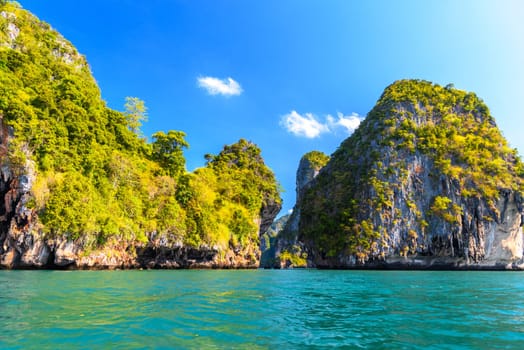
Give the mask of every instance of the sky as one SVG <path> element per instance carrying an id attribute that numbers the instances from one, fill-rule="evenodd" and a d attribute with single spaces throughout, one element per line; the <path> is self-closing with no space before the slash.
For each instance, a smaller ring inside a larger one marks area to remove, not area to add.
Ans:
<path id="1" fill-rule="evenodd" d="M 141 129 L 148 138 L 156 131 L 178 130 L 185 131 L 190 148 L 185 152 L 188 171 L 205 165 L 204 154 L 218 154 L 223 146 L 244 138 L 257 144 L 267 165 L 273 170 L 284 191 L 282 216 L 295 204 L 295 177 L 300 158 L 309 151 L 318 150 L 330 155 L 349 136 L 375 104 L 385 87 L 399 79 L 412 78 L 428 80 L 443 85 L 453 83 L 456 88 L 474 92 L 485 101 L 510 144 L 524 154 L 524 85 L 524 1 L 514 0 L 225 0 L 98 0 L 82 1 L 60 0 L 20 0 L 21 5 L 49 24 L 75 45 L 87 59 L 109 107 L 122 111 L 127 95 L 145 100 L 148 111 L 148 121 Z"/>

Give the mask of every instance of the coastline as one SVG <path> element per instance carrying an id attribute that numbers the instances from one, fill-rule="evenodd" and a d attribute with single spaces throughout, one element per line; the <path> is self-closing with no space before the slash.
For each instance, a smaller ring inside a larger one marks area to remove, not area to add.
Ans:
<path id="1" fill-rule="evenodd" d="M 467 264 L 464 258 L 420 257 L 407 258 L 399 257 L 394 257 L 379 261 L 371 261 L 367 263 L 350 265 L 320 264 L 315 266 L 278 268 L 260 266 L 259 262 L 253 263 L 238 263 L 238 264 L 213 261 L 197 261 L 193 259 L 182 261 L 166 260 L 162 261 L 146 260 L 138 258 L 124 262 L 117 262 L 109 264 L 93 263 L 88 263 L 84 260 L 62 265 L 51 263 L 43 265 L 30 265 L 26 264 L 8 265 L 0 264 L 0 270 L 35 270 L 80 271 L 125 270 L 255 270 L 259 269 L 264 270 L 351 270 L 364 271 L 368 270 L 387 271 L 524 271 L 524 263 L 520 261 L 508 261 L 480 262 L 472 264 Z"/>

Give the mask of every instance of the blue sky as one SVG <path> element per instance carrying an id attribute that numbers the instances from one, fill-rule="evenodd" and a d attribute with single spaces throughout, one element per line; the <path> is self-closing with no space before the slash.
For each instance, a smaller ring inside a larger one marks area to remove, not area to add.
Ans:
<path id="1" fill-rule="evenodd" d="M 476 92 L 486 102 L 510 144 L 524 154 L 524 26 L 524 1 L 498 0 L 398 0 L 221 0 L 100 0 L 82 1 L 60 0 L 20 0 L 21 5 L 49 23 L 75 45 L 87 58 L 107 104 L 122 111 L 126 96 L 135 96 L 145 100 L 150 120 L 142 127 L 146 137 L 159 130 L 183 130 L 191 147 L 186 153 L 188 171 L 204 165 L 205 153 L 218 153 L 224 145 L 245 138 L 259 145 L 266 163 L 272 168 L 285 191 L 283 214 L 293 207 L 295 199 L 295 175 L 300 157 L 308 151 L 318 150 L 331 154 L 373 106 L 386 86 L 398 79 L 417 78 Z"/>

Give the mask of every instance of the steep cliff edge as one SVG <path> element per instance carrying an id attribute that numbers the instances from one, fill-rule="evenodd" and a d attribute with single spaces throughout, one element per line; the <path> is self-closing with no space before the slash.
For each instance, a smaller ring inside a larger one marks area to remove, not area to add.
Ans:
<path id="1" fill-rule="evenodd" d="M 186 171 L 183 149 L 189 147 L 182 131 L 156 132 L 149 144 L 138 130 L 146 112 L 144 102 L 136 98 L 127 98 L 124 113 L 106 107 L 85 58 L 61 35 L 13 2 L 1 2 L 0 8 L 0 72 L 0 268 L 191 268 L 195 267 L 258 268 L 260 256 L 259 237 L 271 224 L 281 207 L 280 193 L 273 172 L 265 165 L 259 147 L 244 139 L 227 146 L 217 155 L 206 155 L 207 165 L 191 173 Z"/>
<path id="2" fill-rule="evenodd" d="M 293 267 L 308 267 L 306 259 L 307 255 L 302 242 L 298 238 L 299 233 L 300 211 L 300 206 L 295 206 L 291 214 L 285 218 L 284 224 L 273 240 L 273 250 L 267 253 L 269 256 L 260 263 L 262 267 L 288 268 Z M 307 190 L 315 177 L 319 174 L 320 170 L 328 163 L 330 157 L 319 151 L 312 151 L 307 153 L 301 158 L 296 175 L 296 193 L 297 203 L 301 202 L 304 194 Z"/>
<path id="3" fill-rule="evenodd" d="M 260 243 L 261 252 L 260 267 L 263 268 L 271 268 L 275 267 L 276 257 L 276 250 L 278 243 L 279 235 L 284 228 L 291 215 L 287 214 L 275 220 L 268 230 L 261 236 Z"/>
<path id="4" fill-rule="evenodd" d="M 509 148 L 484 103 L 474 94 L 455 89 L 451 86 L 443 87 L 423 81 L 403 80 L 389 86 L 356 132 L 344 141 L 299 200 L 300 219 L 298 223 L 298 238 L 307 254 L 309 265 L 327 268 L 364 267 L 502 269 L 523 267 L 523 237 L 522 228 L 524 175 L 523 166 L 515 150 Z"/>

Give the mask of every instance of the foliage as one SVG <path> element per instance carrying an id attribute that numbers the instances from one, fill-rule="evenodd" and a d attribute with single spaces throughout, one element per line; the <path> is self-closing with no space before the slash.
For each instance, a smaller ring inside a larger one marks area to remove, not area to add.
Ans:
<path id="1" fill-rule="evenodd" d="M 236 249 L 240 249 L 254 244 L 258 246 L 258 228 L 252 219 L 259 216 L 263 207 L 272 203 L 280 203 L 278 187 L 272 172 L 264 163 L 260 155 L 260 149 L 252 143 L 243 139 L 232 145 L 227 145 L 217 156 L 207 155 L 208 163 L 205 168 L 199 169 L 192 174 L 185 175 L 181 178 L 177 191 L 177 198 L 186 212 L 186 222 L 187 234 L 185 243 L 190 245 L 197 246 L 203 242 L 221 247 L 232 247 Z"/>
<path id="2" fill-rule="evenodd" d="M 303 157 L 303 159 L 305 159 L 309 161 L 313 168 L 318 169 L 320 169 L 324 167 L 328 162 L 330 158 L 330 157 L 322 152 L 318 151 L 313 151 L 306 153 Z"/>
<path id="3" fill-rule="evenodd" d="M 146 113 L 147 109 L 145 105 L 144 101 L 136 97 L 126 97 L 125 110 L 124 115 L 126 119 L 128 128 L 134 133 L 138 133 L 143 122 L 147 121 L 147 115 Z"/>
<path id="4" fill-rule="evenodd" d="M 286 267 L 303 268 L 307 267 L 307 259 L 306 261 L 307 256 L 305 255 L 301 255 L 294 250 L 298 250 L 296 249 L 292 249 L 292 251 L 285 250 L 281 252 L 279 256 L 278 255 L 278 259 L 283 266 Z"/>
<path id="5" fill-rule="evenodd" d="M 522 176 L 517 176 L 522 163 L 515 150 L 510 148 L 491 115 L 487 106 L 475 94 L 455 89 L 450 86 L 444 88 L 424 81 L 404 80 L 391 85 L 387 88 L 379 101 L 380 105 L 393 109 L 400 117 L 400 123 L 388 138 L 400 143 L 400 147 L 410 143 L 412 150 L 416 149 L 434 158 L 435 164 L 446 175 L 458 180 L 470 196 L 483 196 L 493 201 L 498 197 L 499 189 L 503 188 L 523 191 L 524 183 Z M 408 101 L 413 106 L 414 111 L 408 111 L 400 106 Z"/>
<path id="6" fill-rule="evenodd" d="M 438 216 L 442 217 L 446 222 L 450 223 L 454 223 L 458 222 L 458 218 L 462 212 L 461 208 L 456 204 L 451 202 L 453 201 L 450 198 L 441 196 L 436 196 L 433 201 L 433 203 L 430 208 L 431 213 Z"/>
<path id="7" fill-rule="evenodd" d="M 301 212 L 300 232 L 304 240 L 317 248 L 321 257 L 327 258 L 350 254 L 362 261 L 380 253 L 380 247 L 387 247 L 388 233 L 386 227 L 392 227 L 397 222 L 406 220 L 403 228 L 404 240 L 417 244 L 413 232 L 425 232 L 429 220 L 442 220 L 449 225 L 459 225 L 462 208 L 445 194 L 434 197 L 431 203 L 414 202 L 411 198 L 399 198 L 403 188 L 409 183 L 420 180 L 417 176 L 427 170 L 407 161 L 424 155 L 435 171 L 427 175 L 435 188 L 439 188 L 441 179 L 448 179 L 465 200 L 469 198 L 485 201 L 493 209 L 503 190 L 524 191 L 523 164 L 515 150 L 510 148 L 498 128 L 486 105 L 475 94 L 456 89 L 451 85 L 444 87 L 421 80 L 400 80 L 387 87 L 375 106 L 354 134 L 343 142 L 331 158 L 328 172 L 322 172 L 317 178 L 314 187 L 308 189 L 299 205 Z M 416 231 L 401 213 L 413 215 L 411 222 L 418 222 Z"/>
<path id="8" fill-rule="evenodd" d="M 162 168 L 166 170 L 167 174 L 176 178 L 180 176 L 185 170 L 185 159 L 183 155 L 183 148 L 188 148 L 189 144 L 184 139 L 186 135 L 184 132 L 171 130 L 166 134 L 161 131 L 155 133 L 153 136 L 154 141 L 152 145 L 152 157 L 160 164 Z"/>
<path id="9" fill-rule="evenodd" d="M 205 167 L 192 173 L 186 173 L 183 150 L 189 146 L 182 131 L 156 132 L 150 144 L 140 135 L 140 125 L 147 119 L 145 102 L 135 97 L 126 98 L 124 112 L 112 110 L 105 105 L 84 57 L 56 31 L 13 3 L 1 3 L 0 8 L 8 15 L 0 17 L 0 26 L 5 29 L 10 23 L 19 29 L 19 34 L 13 41 L 5 30 L 0 32 L 0 121 L 14 129 L 15 135 L 10 144 L 9 164 L 23 167 L 28 159 L 35 161 L 37 176 L 33 191 L 32 205 L 47 236 L 64 236 L 100 245 L 113 238 L 131 242 L 146 242 L 149 237 L 164 237 L 173 244 L 182 242 L 193 246 L 248 247 L 258 243 L 258 228 L 254 222 L 264 205 L 272 201 L 280 202 L 278 186 L 271 170 L 264 165 L 259 148 L 244 140 L 227 147 Z"/>
<path id="10" fill-rule="evenodd" d="M 233 145 L 225 146 L 222 152 L 217 156 L 213 156 L 208 162 L 207 166 L 214 170 L 220 180 L 220 184 L 219 193 L 223 194 L 227 199 L 244 206 L 254 213 L 260 209 L 262 205 L 266 205 L 270 203 L 280 203 L 279 188 L 273 173 L 264 163 L 261 154 L 261 150 L 254 144 L 246 140 L 242 139 Z"/>

